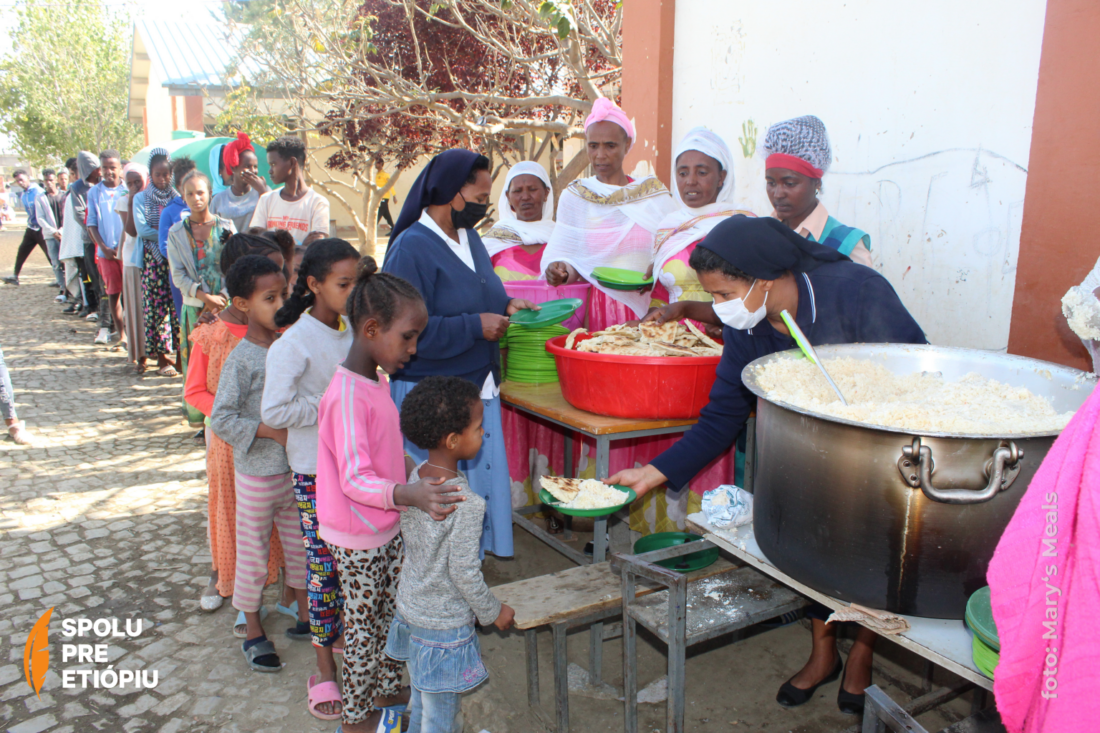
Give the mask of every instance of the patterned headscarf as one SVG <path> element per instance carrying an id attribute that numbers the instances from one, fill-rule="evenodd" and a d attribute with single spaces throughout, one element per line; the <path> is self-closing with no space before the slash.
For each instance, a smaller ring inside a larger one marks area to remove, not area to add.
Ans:
<path id="1" fill-rule="evenodd" d="M 821 178 L 830 166 L 832 157 L 831 148 L 825 126 L 819 118 L 811 115 L 806 115 L 774 124 L 767 131 L 764 142 L 764 149 L 767 155 L 766 168 L 784 168 L 798 172 L 811 178 Z"/>
<path id="2" fill-rule="evenodd" d="M 158 229 L 161 212 L 168 202 L 178 195 L 175 189 L 170 185 L 165 189 L 158 188 L 152 181 L 150 175 L 150 184 L 145 190 L 144 206 L 146 222 L 151 229 Z M 163 146 L 150 150 L 150 172 L 155 158 L 162 156 L 170 163 L 169 153 Z"/>

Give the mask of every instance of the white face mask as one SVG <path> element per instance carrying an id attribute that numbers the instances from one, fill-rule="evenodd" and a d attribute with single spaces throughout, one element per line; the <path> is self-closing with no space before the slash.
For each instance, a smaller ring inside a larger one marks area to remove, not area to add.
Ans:
<path id="1" fill-rule="evenodd" d="M 745 305 L 745 298 L 751 293 L 756 281 L 755 280 L 744 298 L 732 299 L 719 303 L 715 302 L 712 307 L 719 318 L 725 325 L 738 330 L 747 330 L 759 324 L 766 316 L 766 303 L 768 294 L 766 291 L 764 302 L 756 311 L 750 312 Z"/>

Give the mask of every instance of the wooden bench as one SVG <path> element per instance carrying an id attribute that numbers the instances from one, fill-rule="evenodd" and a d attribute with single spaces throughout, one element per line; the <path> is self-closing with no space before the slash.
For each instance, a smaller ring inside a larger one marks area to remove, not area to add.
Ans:
<path id="1" fill-rule="evenodd" d="M 497 599 L 515 609 L 515 627 L 524 631 L 529 706 L 536 707 L 540 705 L 536 632 L 539 627 L 550 626 L 553 635 L 555 696 L 558 733 L 568 733 L 569 723 L 567 633 L 571 628 L 598 623 L 622 613 L 622 580 L 607 561 L 576 567 L 548 575 L 523 580 L 491 588 Z M 719 559 L 715 564 L 685 576 L 688 583 L 731 571 L 735 567 L 725 559 Z M 660 590 L 661 585 L 639 582 L 635 589 L 635 597 L 641 597 Z M 602 639 L 616 638 L 621 632 L 619 628 L 609 626 L 602 631 Z"/>

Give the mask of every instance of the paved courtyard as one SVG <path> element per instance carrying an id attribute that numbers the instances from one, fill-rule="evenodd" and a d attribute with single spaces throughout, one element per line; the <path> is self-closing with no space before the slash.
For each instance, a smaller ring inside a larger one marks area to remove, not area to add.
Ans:
<path id="1" fill-rule="evenodd" d="M 313 655 L 307 643 L 289 641 L 281 632 L 292 622 L 284 616 L 270 616 L 265 626 L 291 671 L 296 667 L 301 674 L 255 675 L 245 669 L 231 631 L 233 615 L 228 603 L 212 616 L 198 612 L 198 596 L 209 572 L 204 451 L 177 413 L 182 379 L 133 375 L 123 351 L 92 345 L 96 325 L 59 314 L 43 257 L 36 252 L 23 272 L 21 287 L 0 286 L 0 341 L 15 384 L 19 411 L 41 444 L 31 449 L 0 440 L 0 685 L 0 722 L 16 733 L 91 731 L 333 730 L 305 713 L 304 671 Z M 62 621 L 82 618 L 141 619 L 140 636 L 102 639 L 89 635 L 71 642 L 108 644 L 106 664 L 62 661 Z M 156 689 L 62 689 L 61 669 L 107 669 L 157 671 Z M 41 613 L 51 608 L 49 672 L 38 696 L 25 681 L 23 660 L 27 638 Z M 0 233 L 0 268 L 9 273 L 14 254 L 15 234 Z"/>

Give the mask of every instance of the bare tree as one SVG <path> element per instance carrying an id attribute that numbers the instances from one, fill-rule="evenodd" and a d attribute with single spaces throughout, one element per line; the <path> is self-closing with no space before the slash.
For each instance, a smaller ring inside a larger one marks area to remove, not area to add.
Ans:
<path id="1" fill-rule="evenodd" d="M 398 180 L 394 174 L 384 189 L 375 185 L 373 163 L 379 156 L 401 171 L 422 157 L 450 147 L 465 146 L 490 151 L 503 162 L 538 158 L 560 152 L 566 139 L 583 136 L 581 124 L 595 98 L 617 95 L 621 77 L 621 4 L 615 0 L 371 0 L 341 3 L 330 0 L 272 0 L 268 10 L 243 19 L 252 25 L 242 49 L 242 61 L 259 70 L 256 83 L 281 94 L 286 110 L 302 133 L 325 140 L 312 149 L 311 181 L 353 215 L 365 252 L 374 250 L 376 206 Z M 551 167 L 556 196 L 587 165 L 583 150 L 559 171 Z"/>

